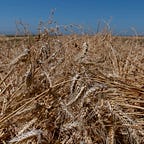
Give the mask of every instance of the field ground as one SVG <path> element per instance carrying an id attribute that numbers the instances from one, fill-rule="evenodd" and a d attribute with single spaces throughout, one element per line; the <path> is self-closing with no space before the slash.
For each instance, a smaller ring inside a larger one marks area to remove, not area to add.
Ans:
<path id="1" fill-rule="evenodd" d="M 44 35 L 32 37 L 0 37 L 0 144 L 8 144 L 6 143 L 14 144 L 72 144 L 144 144 L 144 128 L 144 37 L 119 37 L 113 36 L 109 33 L 99 33 L 93 36 L 86 35 L 82 36 L 77 35 L 57 36 L 50 36 L 44 33 Z"/>

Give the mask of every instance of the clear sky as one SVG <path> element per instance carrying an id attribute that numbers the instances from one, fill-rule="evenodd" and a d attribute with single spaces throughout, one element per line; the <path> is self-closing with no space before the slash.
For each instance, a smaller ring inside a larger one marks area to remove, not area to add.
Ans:
<path id="1" fill-rule="evenodd" d="M 97 28 L 98 22 L 99 21 L 103 22 L 104 21 L 110 21 L 110 24 L 113 31 L 121 33 L 124 32 L 130 31 L 133 26 L 139 34 L 143 34 L 144 32 L 144 0 L 0 0 L 0 32 L 14 32 L 16 31 L 16 27 L 15 22 L 20 20 L 30 25 L 32 31 L 36 30 L 38 26 L 39 21 L 44 21 L 44 22 L 48 21 L 49 17 L 49 14 L 52 9 L 55 9 L 54 20 L 56 20 L 59 25 L 68 24 L 78 24 L 89 27 L 89 29 L 93 30 Z"/>

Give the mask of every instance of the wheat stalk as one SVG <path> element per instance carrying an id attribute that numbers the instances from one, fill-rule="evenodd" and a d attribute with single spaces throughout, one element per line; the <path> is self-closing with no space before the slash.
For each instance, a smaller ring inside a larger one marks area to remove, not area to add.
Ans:
<path id="1" fill-rule="evenodd" d="M 13 60 L 12 61 L 9 66 L 11 67 L 17 64 L 17 63 L 24 62 L 28 60 L 28 57 L 30 53 L 30 50 L 29 49 L 25 49 L 24 52 L 17 57 Z"/>
<path id="2" fill-rule="evenodd" d="M 85 86 L 83 86 L 82 88 L 81 86 L 80 92 L 70 101 L 65 105 L 68 106 L 69 106 L 76 102 L 77 102 L 77 101 L 81 96 L 85 89 Z"/>
<path id="3" fill-rule="evenodd" d="M 75 90 L 77 82 L 80 77 L 79 74 L 76 74 L 72 79 L 72 81 L 70 89 L 71 94 L 73 94 Z"/>
<path id="4" fill-rule="evenodd" d="M 25 133 L 22 133 L 22 134 L 15 137 L 10 140 L 9 143 L 12 143 L 21 142 L 25 140 L 33 137 L 37 137 L 38 139 L 38 143 L 40 143 L 41 139 L 42 130 L 32 130 Z"/>

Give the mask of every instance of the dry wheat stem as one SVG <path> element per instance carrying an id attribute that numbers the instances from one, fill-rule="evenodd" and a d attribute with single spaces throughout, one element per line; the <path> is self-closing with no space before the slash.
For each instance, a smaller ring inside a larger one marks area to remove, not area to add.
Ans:
<path id="1" fill-rule="evenodd" d="M 3 123 L 4 123 L 14 117 L 17 113 L 18 112 L 23 110 L 24 108 L 35 100 L 39 100 L 38 99 L 43 97 L 46 95 L 43 95 L 47 93 L 51 91 L 50 90 L 58 86 L 71 81 L 72 80 L 67 80 L 69 81 L 66 81 L 59 83 L 55 85 L 50 89 L 45 90 L 45 91 L 33 98 L 32 98 L 24 104 L 14 111 L 5 117 L 0 120 L 0 127 L 2 127 Z"/>
<path id="2" fill-rule="evenodd" d="M 73 94 L 73 93 L 75 90 L 77 82 L 79 78 L 79 74 L 76 74 L 72 79 L 72 83 L 70 89 L 71 94 Z"/>
<path id="3" fill-rule="evenodd" d="M 14 70 L 14 66 L 2 80 L 1 79 L 0 85 L 6 80 L 13 71 Z"/>
<path id="4" fill-rule="evenodd" d="M 32 137 L 33 137 L 37 136 L 39 141 L 40 141 L 42 132 L 42 130 L 32 130 L 25 133 L 21 133 L 23 134 L 17 136 L 13 138 L 8 142 L 11 144 L 12 143 L 21 142 Z"/>
<path id="5" fill-rule="evenodd" d="M 28 105 L 35 100 L 41 97 L 45 94 L 49 92 L 50 90 L 51 89 L 47 89 L 47 90 L 43 92 L 35 97 L 28 101 L 17 109 L 5 117 L 0 120 L 0 128 L 4 122 L 5 123 L 8 119 L 9 120 L 14 117 L 17 113 L 17 112 L 21 111 Z"/>
<path id="6" fill-rule="evenodd" d="M 119 77 L 120 73 L 119 70 L 118 61 L 116 55 L 116 51 L 111 44 L 110 48 L 111 48 L 113 60 L 112 59 L 113 65 L 114 67 L 113 72 L 115 76 Z"/>
<path id="7" fill-rule="evenodd" d="M 80 91 L 71 101 L 66 104 L 66 106 L 69 106 L 76 102 L 81 96 L 85 88 L 85 86 L 84 86 L 82 87 L 81 87 Z"/>
<path id="8" fill-rule="evenodd" d="M 46 76 L 48 81 L 49 81 L 49 86 L 51 89 L 52 85 L 52 81 L 48 72 L 47 73 L 43 65 L 42 64 L 40 65 L 45 75 Z"/>
<path id="9" fill-rule="evenodd" d="M 65 111 L 67 115 L 71 117 L 73 119 L 74 119 L 74 115 L 68 110 L 68 108 L 65 103 L 61 102 L 60 103 L 63 111 Z"/>
<path id="10" fill-rule="evenodd" d="M 19 111 L 15 114 L 15 116 L 19 116 L 25 113 L 27 113 L 31 111 L 36 107 L 33 106 L 26 106 L 28 107 L 23 110 Z"/>
<path id="11" fill-rule="evenodd" d="M 18 133 L 18 135 L 22 135 L 24 132 L 25 131 L 33 124 L 37 121 L 37 118 L 33 118 L 32 120 L 26 123 L 23 127 Z"/>
<path id="12" fill-rule="evenodd" d="M 4 93 L 5 93 L 7 89 L 12 85 L 10 84 L 9 84 L 1 91 L 0 96 Z"/>
<path id="13" fill-rule="evenodd" d="M 11 62 L 9 66 L 11 67 L 22 61 L 26 61 L 28 57 L 29 53 L 29 50 L 27 49 L 25 49 L 25 51 Z"/>
<path id="14" fill-rule="evenodd" d="M 9 106 L 11 102 L 12 103 L 15 99 L 15 98 L 19 96 L 18 93 L 20 89 L 21 91 L 21 87 L 22 89 L 24 85 L 25 85 L 23 81 L 17 88 L 14 92 L 13 94 L 12 92 L 11 98 L 8 103 L 9 103 Z"/>
<path id="15" fill-rule="evenodd" d="M 144 110 L 144 107 L 137 106 L 128 104 L 121 103 L 117 103 L 117 105 L 123 106 L 129 108 L 133 108 L 137 109 Z"/>

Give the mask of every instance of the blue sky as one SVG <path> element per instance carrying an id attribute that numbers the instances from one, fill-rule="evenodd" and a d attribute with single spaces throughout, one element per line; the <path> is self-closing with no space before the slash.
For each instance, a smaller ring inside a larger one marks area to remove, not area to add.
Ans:
<path id="1" fill-rule="evenodd" d="M 60 25 L 71 24 L 79 24 L 83 26 L 85 26 L 90 29 L 89 30 L 93 31 L 97 29 L 98 21 L 105 22 L 103 21 L 109 22 L 110 20 L 110 25 L 113 31 L 113 32 L 122 33 L 128 33 L 130 32 L 132 27 L 134 27 L 138 33 L 139 34 L 143 34 L 144 32 L 144 0 L 0 0 L 0 32 L 3 33 L 14 32 L 16 31 L 16 27 L 15 22 L 20 20 L 30 25 L 31 32 L 37 29 L 40 20 L 45 22 L 49 20 L 49 14 L 52 9 L 55 9 L 54 20 L 58 22 L 56 23 Z"/>

